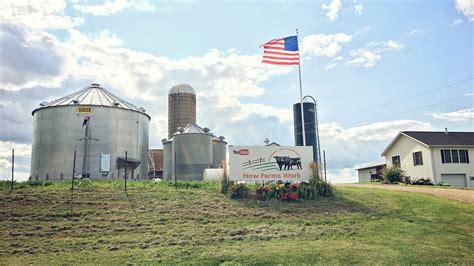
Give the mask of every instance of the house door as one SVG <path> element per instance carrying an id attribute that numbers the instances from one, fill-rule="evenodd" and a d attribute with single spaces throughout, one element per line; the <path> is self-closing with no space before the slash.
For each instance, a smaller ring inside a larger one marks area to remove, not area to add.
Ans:
<path id="1" fill-rule="evenodd" d="M 454 187 L 466 187 L 466 175 L 464 174 L 442 174 L 441 176 L 442 182 L 445 182 L 449 184 Z"/>

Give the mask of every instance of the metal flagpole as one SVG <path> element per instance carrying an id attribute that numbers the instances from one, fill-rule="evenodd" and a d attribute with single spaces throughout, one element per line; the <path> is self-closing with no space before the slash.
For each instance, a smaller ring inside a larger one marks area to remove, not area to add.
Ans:
<path id="1" fill-rule="evenodd" d="M 299 83 L 300 89 L 300 100 L 301 112 L 301 116 L 302 134 L 303 146 L 306 146 L 305 131 L 305 127 L 304 114 L 303 109 L 304 111 L 303 104 L 302 83 L 301 78 L 301 65 L 300 61 L 301 61 L 299 49 L 298 38 L 298 29 L 296 29 L 296 33 L 298 48 L 298 54 L 299 58 L 298 65 Z"/>

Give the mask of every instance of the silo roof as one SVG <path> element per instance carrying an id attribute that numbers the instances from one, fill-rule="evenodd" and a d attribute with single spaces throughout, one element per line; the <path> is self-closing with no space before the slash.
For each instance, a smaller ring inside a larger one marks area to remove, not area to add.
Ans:
<path id="1" fill-rule="evenodd" d="M 183 93 L 196 94 L 195 91 L 190 85 L 186 84 L 180 84 L 175 86 L 174 86 L 170 89 L 169 94 Z"/>
<path id="2" fill-rule="evenodd" d="M 61 98 L 48 102 L 44 102 L 40 104 L 40 107 L 33 110 L 32 114 L 37 110 L 44 108 L 50 107 L 63 106 L 86 105 L 100 106 L 117 108 L 130 110 L 138 112 L 143 113 L 148 116 L 150 116 L 145 113 L 145 109 L 141 107 L 138 107 L 128 102 L 113 94 L 98 84 L 93 83 L 89 86 L 83 89 Z"/>
<path id="3" fill-rule="evenodd" d="M 196 124 L 189 124 L 181 131 L 177 131 L 177 132 L 172 135 L 175 136 L 173 135 L 183 134 L 204 134 L 213 136 L 208 132 L 206 132 L 203 128 Z"/>

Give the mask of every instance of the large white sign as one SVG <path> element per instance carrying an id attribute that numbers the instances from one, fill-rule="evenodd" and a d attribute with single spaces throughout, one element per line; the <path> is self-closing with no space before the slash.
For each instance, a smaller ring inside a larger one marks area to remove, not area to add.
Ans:
<path id="1" fill-rule="evenodd" d="M 279 180 L 286 181 L 296 181 L 309 180 L 312 175 L 310 164 L 313 160 L 312 147 L 310 146 L 229 146 L 229 174 L 230 180 L 259 181 L 275 181 Z"/>

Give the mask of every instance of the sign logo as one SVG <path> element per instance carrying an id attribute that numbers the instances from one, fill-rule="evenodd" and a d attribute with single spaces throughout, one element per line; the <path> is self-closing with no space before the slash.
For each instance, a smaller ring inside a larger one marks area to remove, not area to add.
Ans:
<path id="1" fill-rule="evenodd" d="M 240 149 L 239 152 L 240 155 L 249 155 L 249 150 L 247 149 Z"/>
<path id="2" fill-rule="evenodd" d="M 81 106 L 76 108 L 76 112 L 79 114 L 85 114 L 83 115 L 92 114 L 94 110 L 92 107 L 88 106 Z"/>

